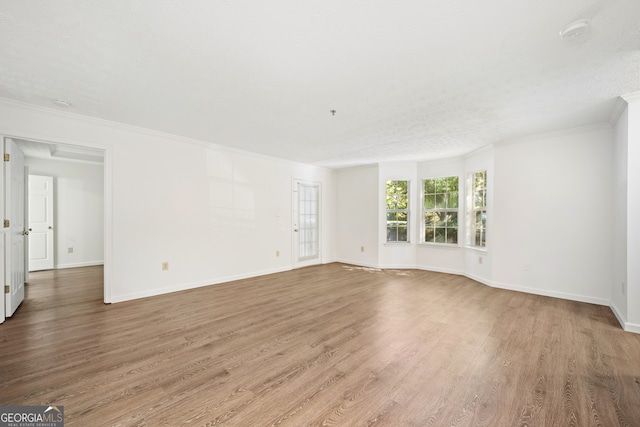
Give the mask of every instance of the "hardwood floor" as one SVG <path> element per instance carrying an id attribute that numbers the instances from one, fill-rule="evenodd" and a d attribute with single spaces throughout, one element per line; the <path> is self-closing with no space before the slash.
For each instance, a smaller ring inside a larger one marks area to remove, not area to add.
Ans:
<path id="1" fill-rule="evenodd" d="M 98 267 L 32 273 L 26 299 L 14 317 L 0 325 L 0 405 L 64 405 L 66 426 L 181 426 L 185 425 L 292 426 L 319 425 L 458 426 L 640 426 L 640 335 L 622 332 L 610 308 L 490 288 L 463 277 L 420 271 L 379 271 L 338 264 L 330 264 L 106 306 L 102 302 L 102 269 Z"/>

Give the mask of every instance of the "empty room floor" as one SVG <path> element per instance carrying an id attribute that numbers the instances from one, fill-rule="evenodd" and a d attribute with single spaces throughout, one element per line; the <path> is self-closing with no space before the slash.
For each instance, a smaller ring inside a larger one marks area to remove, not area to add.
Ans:
<path id="1" fill-rule="evenodd" d="M 374 270 L 335 263 L 110 305 L 102 304 L 102 267 L 94 267 L 32 273 L 25 300 L 14 316 L 0 326 L 0 405 L 64 405 L 66 426 L 181 426 L 185 425 L 290 426 L 322 425 L 449 426 L 640 426 L 640 335 L 624 332 L 608 307 L 494 289 L 460 276 L 413 270 Z"/>

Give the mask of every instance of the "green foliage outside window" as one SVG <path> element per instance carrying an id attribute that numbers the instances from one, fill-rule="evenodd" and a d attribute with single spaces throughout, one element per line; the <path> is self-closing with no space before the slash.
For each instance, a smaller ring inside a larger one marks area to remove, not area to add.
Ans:
<path id="1" fill-rule="evenodd" d="M 473 232 L 471 236 L 472 241 L 471 244 L 477 246 L 486 247 L 486 242 L 487 194 L 487 176 L 486 169 L 482 171 L 476 172 L 472 175 L 473 180 L 472 185 L 473 192 L 472 196 L 473 202 L 473 211 L 472 222 Z"/>
<path id="2" fill-rule="evenodd" d="M 408 242 L 409 191 L 409 181 L 405 180 L 392 180 L 386 182 L 386 205 L 387 217 L 386 221 L 387 237 L 387 242 Z"/>
<path id="3" fill-rule="evenodd" d="M 458 240 L 458 215 L 459 193 L 459 180 L 457 176 L 424 179 L 423 184 L 424 241 L 428 243 L 444 243 L 457 244 Z"/>

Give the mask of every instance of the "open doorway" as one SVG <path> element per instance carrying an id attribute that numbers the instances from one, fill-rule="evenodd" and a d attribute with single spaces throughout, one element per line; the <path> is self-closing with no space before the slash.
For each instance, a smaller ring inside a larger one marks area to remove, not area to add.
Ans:
<path id="1" fill-rule="evenodd" d="M 104 203 L 105 199 L 104 170 L 104 150 L 57 143 L 53 143 L 12 138 L 23 152 L 27 171 L 27 204 L 28 248 L 25 255 L 28 272 L 100 265 L 104 265 Z"/>

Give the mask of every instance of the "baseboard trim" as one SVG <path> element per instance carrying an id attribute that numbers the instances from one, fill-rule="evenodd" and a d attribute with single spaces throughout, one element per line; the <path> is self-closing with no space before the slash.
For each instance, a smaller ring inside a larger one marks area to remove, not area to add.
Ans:
<path id="1" fill-rule="evenodd" d="M 88 262 L 74 263 L 60 264 L 56 265 L 53 269 L 60 269 L 77 268 L 81 267 L 98 266 L 104 265 L 104 261 L 90 261 Z"/>
<path id="2" fill-rule="evenodd" d="M 463 271 L 451 269 L 435 267 L 427 266 L 416 266 L 415 268 L 419 270 L 426 271 L 441 273 L 456 275 L 460 275 L 464 276 L 465 274 Z"/>
<path id="3" fill-rule="evenodd" d="M 610 301 L 606 299 L 581 295 L 547 290 L 506 284 L 502 283 L 493 282 L 492 287 L 538 295 L 552 297 L 562 299 L 595 304 L 597 305 L 610 306 Z"/>
<path id="4" fill-rule="evenodd" d="M 619 310 L 613 302 L 609 306 L 613 313 L 616 318 L 624 331 L 633 333 L 640 334 L 640 324 L 631 323 L 627 322 L 625 318 L 621 314 Z"/>
<path id="5" fill-rule="evenodd" d="M 625 326 L 627 322 L 626 321 L 617 308 L 614 303 L 610 303 L 610 308 L 617 319 L 622 328 L 626 330 Z"/>
<path id="6" fill-rule="evenodd" d="M 375 269 L 380 268 L 375 264 L 369 263 L 365 263 L 358 261 L 351 260 L 345 259 L 336 259 L 335 262 L 360 267 L 373 268 Z"/>
<path id="7" fill-rule="evenodd" d="M 495 288 L 496 287 L 494 283 L 479 276 L 478 276 L 468 273 L 465 272 L 463 275 L 468 278 L 478 282 L 487 286 Z"/>
<path id="8" fill-rule="evenodd" d="M 120 295 L 112 295 L 111 302 L 115 303 L 150 297 L 186 290 L 193 289 L 205 286 L 215 285 L 228 282 L 263 276 L 292 270 L 293 269 L 289 266 L 282 268 L 272 269 L 238 275 L 226 276 L 213 279 L 181 284 L 173 286 L 128 294 Z"/>
<path id="9" fill-rule="evenodd" d="M 639 334 L 640 334 L 640 324 L 630 323 L 626 322 L 623 327 L 625 331 L 634 333 Z"/>

